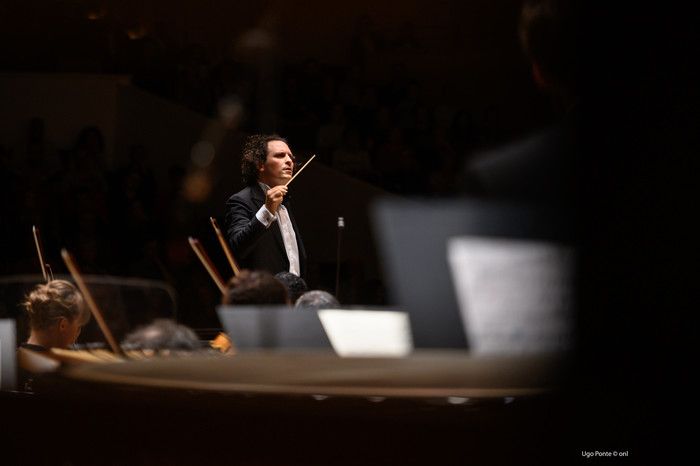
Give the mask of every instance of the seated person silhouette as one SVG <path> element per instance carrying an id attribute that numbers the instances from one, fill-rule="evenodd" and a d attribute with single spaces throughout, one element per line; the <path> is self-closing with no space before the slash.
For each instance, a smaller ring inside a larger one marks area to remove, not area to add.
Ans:
<path id="1" fill-rule="evenodd" d="M 155 319 L 152 323 L 139 327 L 125 337 L 122 346 L 125 350 L 148 350 L 161 352 L 168 351 L 195 351 L 203 348 L 203 347 L 195 332 L 187 326 L 180 324 L 171 319 Z"/>
<path id="2" fill-rule="evenodd" d="M 49 370 L 45 368 L 40 368 L 31 362 L 30 352 L 23 353 L 22 349 L 42 353 L 48 353 L 51 348 L 57 348 L 66 349 L 75 344 L 82 328 L 90 320 L 90 313 L 82 295 L 71 283 L 63 280 L 53 280 L 45 284 L 39 284 L 27 295 L 21 305 L 28 316 L 30 331 L 29 339 L 20 345 L 18 356 L 19 367 L 18 374 L 18 387 L 25 392 L 35 392 L 35 378 L 40 373 Z"/>
<path id="3" fill-rule="evenodd" d="M 290 302 L 291 303 L 295 303 L 300 296 L 308 290 L 306 282 L 299 276 L 290 272 L 283 271 L 275 274 L 275 278 L 283 284 L 287 290 Z"/>
<path id="4" fill-rule="evenodd" d="M 68 348 L 76 342 L 82 328 L 90 320 L 90 314 L 82 295 L 75 286 L 65 280 L 53 280 L 45 284 L 39 284 L 27 295 L 22 305 L 28 315 L 30 330 L 30 335 L 27 342 L 20 344 L 21 347 L 36 351 L 47 351 L 51 348 Z"/>
<path id="5" fill-rule="evenodd" d="M 302 294 L 296 301 L 295 308 L 327 309 L 340 308 L 340 303 L 334 295 L 328 292 L 321 290 L 311 290 Z"/>
<path id="6" fill-rule="evenodd" d="M 222 304 L 235 305 L 291 305 L 287 291 L 284 285 L 269 272 L 261 270 L 242 270 L 238 275 L 231 278 L 227 284 L 227 289 L 223 297 Z"/>

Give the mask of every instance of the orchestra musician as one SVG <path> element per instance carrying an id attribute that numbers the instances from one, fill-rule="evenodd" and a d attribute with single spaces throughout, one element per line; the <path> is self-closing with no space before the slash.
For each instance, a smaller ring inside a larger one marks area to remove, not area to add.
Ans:
<path id="1" fill-rule="evenodd" d="M 293 304 L 290 300 L 288 292 L 283 283 L 278 280 L 270 273 L 264 270 L 258 270 L 254 271 L 246 270 L 242 270 L 238 275 L 231 278 L 227 285 L 227 289 L 222 298 L 222 304 L 233 305 L 289 305 Z"/>
<path id="2" fill-rule="evenodd" d="M 243 178 L 247 186 L 227 200 L 226 209 L 227 239 L 243 268 L 255 270 L 266 270 L 274 274 L 284 271 L 293 273 L 303 278 L 306 272 L 306 254 L 299 229 L 290 208 L 287 183 L 292 179 L 295 166 L 295 158 L 286 140 L 276 135 L 253 135 L 248 138 L 243 150 L 241 166 Z"/>
<path id="3" fill-rule="evenodd" d="M 46 351 L 50 348 L 68 348 L 76 342 L 82 328 L 90 320 L 90 312 L 80 291 L 72 284 L 63 280 L 52 280 L 47 283 L 37 285 L 26 297 L 22 305 L 29 319 L 30 335 L 27 341 L 20 346 L 35 351 Z"/>
<path id="4" fill-rule="evenodd" d="M 309 290 L 299 296 L 294 305 L 295 308 L 331 309 L 336 308 L 341 308 L 340 303 L 334 295 L 324 290 Z"/>
<path id="5" fill-rule="evenodd" d="M 294 304 L 301 295 L 308 291 L 308 287 L 305 281 L 300 277 L 289 272 L 280 272 L 275 274 L 275 278 L 283 284 L 286 288 L 290 303 Z"/>
<path id="6" fill-rule="evenodd" d="M 129 350 L 146 350 L 159 351 L 172 350 L 184 352 L 202 349 L 202 346 L 195 332 L 190 328 L 171 319 L 159 318 L 146 325 L 141 326 L 128 334 L 122 343 L 123 347 Z"/>

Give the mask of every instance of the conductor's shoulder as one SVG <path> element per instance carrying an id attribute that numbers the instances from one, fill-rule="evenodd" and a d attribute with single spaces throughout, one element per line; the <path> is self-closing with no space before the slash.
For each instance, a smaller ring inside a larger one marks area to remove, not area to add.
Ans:
<path id="1" fill-rule="evenodd" d="M 254 195 L 254 186 L 246 186 L 246 187 L 229 197 L 227 201 L 230 202 L 236 199 L 249 201 Z"/>

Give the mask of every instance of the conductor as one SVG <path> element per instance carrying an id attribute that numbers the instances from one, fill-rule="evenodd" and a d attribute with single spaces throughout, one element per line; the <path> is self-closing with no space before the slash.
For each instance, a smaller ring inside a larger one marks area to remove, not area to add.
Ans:
<path id="1" fill-rule="evenodd" d="M 295 166 L 295 159 L 285 139 L 277 135 L 252 135 L 247 140 L 242 153 L 241 170 L 246 187 L 228 199 L 226 205 L 226 233 L 227 239 L 242 267 L 250 269 L 266 270 L 274 274 L 285 271 L 304 277 L 306 270 L 306 254 L 300 233 L 289 205 L 288 189 L 286 185 L 292 178 Z"/>

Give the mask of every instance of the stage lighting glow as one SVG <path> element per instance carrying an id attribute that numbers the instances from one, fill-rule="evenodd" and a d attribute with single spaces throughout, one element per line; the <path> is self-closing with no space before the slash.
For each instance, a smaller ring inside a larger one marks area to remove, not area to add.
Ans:
<path id="1" fill-rule="evenodd" d="M 190 155 L 192 163 L 196 166 L 200 168 L 205 168 L 209 166 L 214 159 L 216 151 L 212 143 L 208 141 L 200 141 L 195 144 L 192 147 Z"/>

